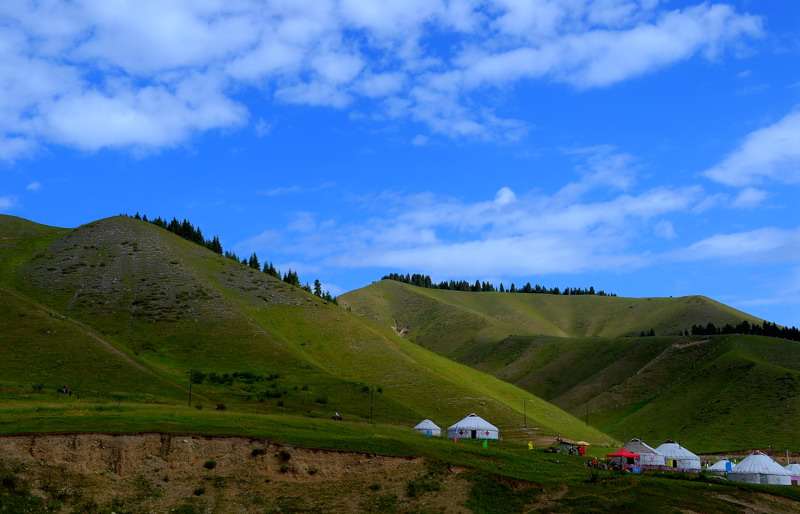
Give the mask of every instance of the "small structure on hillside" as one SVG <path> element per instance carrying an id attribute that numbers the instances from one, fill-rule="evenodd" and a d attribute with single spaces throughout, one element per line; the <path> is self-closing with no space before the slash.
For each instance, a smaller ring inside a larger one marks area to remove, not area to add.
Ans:
<path id="1" fill-rule="evenodd" d="M 673 468 L 678 468 L 690 471 L 701 471 L 701 461 L 699 457 L 677 443 L 668 439 L 665 443 L 656 448 L 655 451 L 663 456 L 665 460 L 665 466 Z"/>
<path id="2" fill-rule="evenodd" d="M 791 481 L 792 485 L 796 485 L 800 484 L 800 464 L 796 463 L 788 464 L 785 468 L 790 472 L 791 476 Z"/>
<path id="3" fill-rule="evenodd" d="M 738 463 L 732 471 L 728 473 L 728 478 L 732 481 L 756 484 L 785 485 L 791 485 L 792 481 L 791 472 L 780 465 L 767 455 L 759 451 L 755 451 L 745 459 Z"/>
<path id="4" fill-rule="evenodd" d="M 471 414 L 448 428 L 447 433 L 448 438 L 488 439 L 499 439 L 499 429 L 495 426 L 481 418 L 476 413 Z"/>
<path id="5" fill-rule="evenodd" d="M 663 455 L 659 454 L 656 450 L 637 438 L 633 438 L 629 441 L 623 447 L 624 450 L 641 455 L 638 463 L 643 466 L 665 466 L 665 459 Z"/>
<path id="6" fill-rule="evenodd" d="M 718 475 L 726 475 L 728 472 L 732 471 L 735 465 L 727 458 L 723 458 L 718 461 L 706 469 L 707 472 Z"/>
<path id="7" fill-rule="evenodd" d="M 429 436 L 441 436 L 441 428 L 430 420 L 429 419 L 425 419 L 413 428 L 414 432 Z"/>

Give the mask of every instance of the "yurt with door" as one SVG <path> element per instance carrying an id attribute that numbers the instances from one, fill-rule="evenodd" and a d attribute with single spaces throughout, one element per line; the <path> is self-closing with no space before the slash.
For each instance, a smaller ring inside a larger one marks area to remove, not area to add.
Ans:
<path id="1" fill-rule="evenodd" d="M 447 433 L 448 438 L 485 439 L 499 439 L 499 429 L 490 423 L 486 421 L 474 413 L 471 414 L 448 428 Z"/>
<path id="2" fill-rule="evenodd" d="M 638 464 L 644 466 L 665 466 L 665 461 L 664 456 L 658 453 L 656 450 L 637 438 L 633 438 L 622 447 L 629 452 L 639 454 L 640 456 Z"/>
<path id="3" fill-rule="evenodd" d="M 712 465 L 705 469 L 709 473 L 720 475 L 724 475 L 733 470 L 735 465 L 727 458 L 723 458 L 718 461 Z"/>
<path id="4" fill-rule="evenodd" d="M 666 442 L 655 449 L 657 453 L 663 456 L 665 460 L 665 466 L 673 468 L 683 468 L 681 469 L 692 471 L 701 469 L 701 461 L 699 457 L 672 440 L 667 440 Z"/>
<path id="5" fill-rule="evenodd" d="M 425 419 L 413 428 L 414 432 L 425 435 L 430 436 L 441 436 L 441 428 L 429 419 Z"/>
<path id="6" fill-rule="evenodd" d="M 791 473 L 791 481 L 792 485 L 800 485 L 800 464 L 795 462 L 784 467 Z"/>
<path id="7" fill-rule="evenodd" d="M 759 451 L 755 451 L 750 455 L 736 465 L 734 469 L 728 473 L 728 479 L 732 481 L 756 484 L 783 485 L 791 485 L 791 472 L 780 465 L 767 455 Z"/>

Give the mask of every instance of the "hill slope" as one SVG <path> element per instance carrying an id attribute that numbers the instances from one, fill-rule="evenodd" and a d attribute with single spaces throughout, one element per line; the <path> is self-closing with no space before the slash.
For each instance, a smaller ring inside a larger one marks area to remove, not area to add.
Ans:
<path id="1" fill-rule="evenodd" d="M 466 342 L 488 342 L 501 340 L 509 335 L 541 335 L 563 337 L 612 337 L 634 336 L 652 330 L 659 335 L 681 335 L 694 324 L 705 326 L 709 321 L 721 327 L 726 323 L 735 324 L 743 320 L 760 323 L 757 318 L 707 298 L 699 296 L 675 298 L 631 298 L 589 295 L 573 296 L 490 292 L 480 293 L 420 288 L 390 280 L 383 280 L 364 288 L 347 293 L 340 298 L 342 304 L 379 325 L 398 327 L 411 340 L 445 354 Z"/>
<path id="2" fill-rule="evenodd" d="M 779 446 L 800 447 L 800 439 L 791 428 L 800 421 L 800 343 L 765 337 L 731 335 L 714 337 L 676 335 L 695 325 L 761 321 L 704 297 L 636 299 L 612 297 L 460 292 L 425 289 L 386 280 L 344 295 L 339 302 L 376 323 L 398 327 L 408 339 L 516 385 L 564 409 L 622 440 L 633 435 L 655 443 L 670 438 L 709 449 Z M 656 333 L 677 334 L 654 337 L 632 336 L 653 328 Z"/>
<path id="3" fill-rule="evenodd" d="M 4 300 L 0 320 L 4 327 L 0 351 L 16 357 L 0 362 L 0 386 L 37 385 L 50 391 L 66 383 L 78 394 L 112 395 L 123 400 L 180 401 L 188 394 L 190 369 L 195 380 L 193 391 L 195 401 L 222 404 L 227 408 L 268 413 L 289 413 L 325 417 L 338 410 L 346 419 L 368 419 L 410 425 L 426 417 L 446 426 L 475 411 L 510 433 L 521 429 L 523 400 L 527 401 L 528 423 L 547 433 L 562 433 L 600 442 L 609 438 L 545 402 L 495 378 L 435 355 L 345 310 L 142 221 L 124 217 L 101 220 L 72 230 L 50 228 L 0 215 L 0 294 Z"/>

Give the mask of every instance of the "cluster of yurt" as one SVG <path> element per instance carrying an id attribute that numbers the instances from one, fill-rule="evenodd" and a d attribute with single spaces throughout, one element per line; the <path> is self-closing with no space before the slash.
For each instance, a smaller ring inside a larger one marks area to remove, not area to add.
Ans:
<path id="1" fill-rule="evenodd" d="M 611 458 L 611 464 L 624 467 L 631 467 L 639 469 L 676 469 L 691 472 L 699 472 L 701 468 L 701 461 L 699 457 L 673 441 L 669 440 L 657 448 L 653 448 L 639 439 L 635 438 L 629 441 L 618 451 L 606 456 Z"/>
<path id="2" fill-rule="evenodd" d="M 465 418 L 454 424 L 447 429 L 447 437 L 455 439 L 461 438 L 468 439 L 499 439 L 499 429 L 476 414 L 472 413 Z M 426 419 L 413 428 L 415 432 L 429 436 L 441 436 L 441 430 L 437 425 L 430 420 Z"/>
<path id="3" fill-rule="evenodd" d="M 790 464 L 784 467 L 779 464 L 767 455 L 759 451 L 755 451 L 736 465 L 727 459 L 722 459 L 706 469 L 707 472 L 727 477 L 730 481 L 757 484 L 780 485 L 797 485 L 800 478 L 800 464 Z"/>

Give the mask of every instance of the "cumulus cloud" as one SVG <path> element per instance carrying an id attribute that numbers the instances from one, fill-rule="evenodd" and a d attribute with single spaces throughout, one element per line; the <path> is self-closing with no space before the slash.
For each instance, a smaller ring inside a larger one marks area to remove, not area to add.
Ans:
<path id="1" fill-rule="evenodd" d="M 26 190 L 35 192 L 40 190 L 42 186 L 40 182 L 31 182 L 26 186 Z"/>
<path id="2" fill-rule="evenodd" d="M 711 179 L 724 184 L 734 186 L 747 186 L 771 181 L 790 184 L 800 182 L 800 110 L 795 110 L 774 124 L 757 130 L 746 136 L 738 148 L 717 165 L 704 173 Z"/>
<path id="3" fill-rule="evenodd" d="M 646 234 L 656 233 L 663 238 L 676 238 L 672 224 L 663 220 L 665 216 L 689 211 L 702 197 L 701 190 L 692 187 L 648 189 L 635 194 L 625 193 L 604 201 L 564 202 L 555 195 L 548 196 L 533 192 L 518 193 L 504 186 L 492 197 L 472 202 L 430 193 L 407 195 L 387 193 L 373 200 L 380 205 L 373 216 L 362 216 L 362 221 L 351 223 L 318 223 L 315 216 L 308 212 L 295 213 L 285 230 L 292 233 L 292 247 L 282 249 L 287 255 L 312 253 L 328 266 L 347 268 L 374 266 L 408 269 L 424 269 L 427 273 L 455 276 L 480 274 L 529 275 L 540 273 L 570 273 L 589 270 L 628 269 L 645 265 L 648 259 L 632 248 L 632 242 Z"/>
<path id="4" fill-rule="evenodd" d="M 408 120 L 424 124 L 431 132 L 455 138 L 518 140 L 527 131 L 527 122 L 500 117 L 482 94 L 485 87 L 505 87 L 519 80 L 548 80 L 582 89 L 607 86 L 698 56 L 709 58 L 760 34 L 760 18 L 739 13 L 726 4 L 700 4 L 668 12 L 659 1 L 603 0 L 573 2 L 492 0 L 375 2 L 321 0 L 265 3 L 256 1 L 158 2 L 122 0 L 114 2 L 5 2 L 0 5 L 0 76 L 0 159 L 9 160 L 33 153 L 38 147 L 54 143 L 91 151 L 107 148 L 161 149 L 181 144 L 200 132 L 241 127 L 251 116 L 239 99 L 242 92 L 262 94 L 267 101 L 347 109 L 360 100 L 359 111 L 371 110 L 372 119 Z M 783 161 L 773 160 L 773 170 L 784 169 Z"/>

